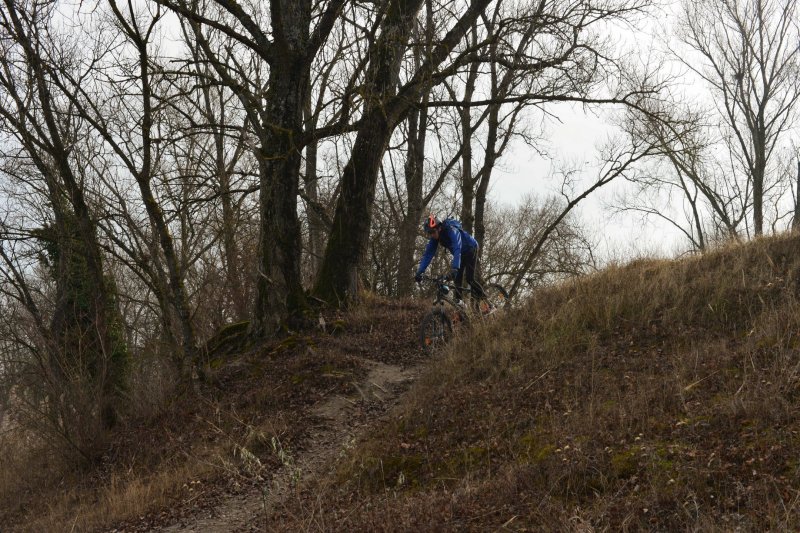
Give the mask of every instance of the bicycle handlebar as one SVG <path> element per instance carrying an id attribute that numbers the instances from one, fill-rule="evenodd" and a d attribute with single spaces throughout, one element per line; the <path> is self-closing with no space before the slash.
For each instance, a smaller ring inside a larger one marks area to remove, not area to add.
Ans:
<path id="1" fill-rule="evenodd" d="M 423 274 L 421 279 L 417 284 L 421 286 L 425 282 L 433 283 L 438 287 L 446 287 L 451 290 L 460 290 L 469 293 L 473 293 L 473 288 L 470 286 L 466 286 L 458 287 L 452 279 L 449 279 L 449 275 L 446 274 L 435 277 Z"/>

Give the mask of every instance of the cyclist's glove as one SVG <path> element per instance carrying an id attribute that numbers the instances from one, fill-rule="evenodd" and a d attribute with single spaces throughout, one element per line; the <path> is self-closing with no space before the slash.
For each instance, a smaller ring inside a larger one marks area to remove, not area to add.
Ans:
<path id="1" fill-rule="evenodd" d="M 446 279 L 449 281 L 455 280 L 458 274 L 459 270 L 454 268 L 450 272 L 447 276 Z"/>
<path id="2" fill-rule="evenodd" d="M 417 272 L 414 277 L 415 281 L 415 282 L 420 283 L 422 280 L 422 276 L 424 275 L 420 272 Z"/>

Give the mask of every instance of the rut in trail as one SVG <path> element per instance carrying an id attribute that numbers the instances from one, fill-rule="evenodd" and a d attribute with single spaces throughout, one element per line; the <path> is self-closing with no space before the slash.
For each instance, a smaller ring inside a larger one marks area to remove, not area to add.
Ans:
<path id="1" fill-rule="evenodd" d="M 284 455 L 284 466 L 267 482 L 260 487 L 238 495 L 225 498 L 215 508 L 204 511 L 181 522 L 158 530 L 168 532 L 217 532 L 221 533 L 263 531 L 271 514 L 281 509 L 289 498 L 305 484 L 332 471 L 338 458 L 395 405 L 398 398 L 418 376 L 419 367 L 403 368 L 370 360 L 366 364 L 370 371 L 363 381 L 354 384 L 357 392 L 351 396 L 334 395 L 326 398 L 312 408 L 310 413 L 318 422 L 311 428 L 306 449 L 294 455 L 288 450 Z"/>

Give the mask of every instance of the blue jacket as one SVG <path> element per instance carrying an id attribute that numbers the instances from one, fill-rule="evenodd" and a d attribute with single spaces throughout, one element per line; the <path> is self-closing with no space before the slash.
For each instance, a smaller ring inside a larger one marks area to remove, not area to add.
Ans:
<path id="1" fill-rule="evenodd" d="M 422 273 L 426 270 L 436 253 L 439 245 L 442 245 L 452 253 L 453 257 L 451 265 L 453 269 L 460 269 L 461 263 L 461 255 L 478 249 L 478 243 L 474 237 L 462 229 L 459 222 L 448 220 L 443 221 L 438 240 L 431 238 L 428 243 L 425 249 L 417 271 L 418 275 Z"/>

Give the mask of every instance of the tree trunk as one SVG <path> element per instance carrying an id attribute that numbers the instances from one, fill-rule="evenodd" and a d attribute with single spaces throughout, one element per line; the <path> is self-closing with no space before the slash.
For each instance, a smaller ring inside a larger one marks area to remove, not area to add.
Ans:
<path id="1" fill-rule="evenodd" d="M 414 256 L 416 239 L 423 208 L 423 193 L 424 149 L 426 136 L 427 118 L 427 112 L 425 106 L 421 110 L 410 112 L 409 119 L 408 152 L 405 170 L 405 177 L 408 200 L 408 205 L 399 229 L 400 235 L 397 288 L 399 296 L 409 296 L 413 285 L 411 273 L 414 267 Z"/>
<path id="2" fill-rule="evenodd" d="M 412 110 L 409 115 L 408 151 L 405 170 L 405 178 L 407 198 L 407 207 L 399 228 L 399 251 L 397 288 L 398 296 L 407 296 L 411 294 L 413 285 L 411 274 L 415 267 L 416 237 L 419 232 L 419 226 L 426 201 L 423 196 L 426 133 L 428 124 L 428 104 L 430 93 L 425 92 L 420 110 Z M 425 0 L 426 23 L 424 35 L 425 45 L 424 53 L 426 57 L 432 46 L 434 25 L 432 0 Z M 418 47 L 414 49 L 414 71 L 420 70 L 422 49 Z"/>
<path id="3" fill-rule="evenodd" d="M 325 224 L 315 208 L 306 209 L 309 234 L 309 260 L 312 279 L 316 279 L 322 257 L 325 228 Z M 307 145 L 305 154 L 306 162 L 305 166 L 304 185 L 306 195 L 311 202 L 319 204 L 319 191 L 317 171 L 318 143 L 315 139 Z M 305 114 L 307 122 L 307 128 L 312 129 L 316 127 L 316 121 L 313 117 L 309 90 L 306 99 L 306 105 Z"/>
<path id="4" fill-rule="evenodd" d="M 102 274 L 98 277 L 89 266 L 99 250 L 96 239 L 85 240 L 78 227 L 75 215 L 56 214 L 56 226 L 49 233 L 54 238 L 47 248 L 54 268 L 52 272 L 56 285 L 56 298 L 50 327 L 58 350 L 51 358 L 52 374 L 66 378 L 60 385 L 66 388 L 59 391 L 63 397 L 69 398 L 70 387 L 96 387 L 101 426 L 107 429 L 114 426 L 123 402 L 128 364 L 128 355 L 123 336 L 122 320 L 117 308 L 113 283 Z M 81 433 L 87 428 L 65 427 L 65 431 Z M 91 397 L 91 390 L 76 391 L 78 398 L 84 394 Z M 78 417 L 72 423 L 82 425 L 86 420 Z M 71 406 L 72 410 L 81 407 L 92 411 L 92 406 Z"/>
<path id="5" fill-rule="evenodd" d="M 498 157 L 497 150 L 499 114 L 500 105 L 492 104 L 488 119 L 488 127 L 484 163 L 477 179 L 477 189 L 475 192 L 475 219 L 474 236 L 483 248 L 485 233 L 485 207 L 487 199 L 488 188 L 491 180 L 491 176 Z"/>
<path id="6" fill-rule="evenodd" d="M 797 232 L 800 227 L 800 157 L 798 157 L 797 166 L 796 189 L 796 194 L 794 216 L 792 225 L 792 229 Z"/>
<path id="7" fill-rule="evenodd" d="M 475 199 L 474 182 L 472 174 L 472 148 L 471 137 L 469 133 L 471 126 L 469 119 L 469 107 L 462 111 L 462 129 L 465 135 L 463 140 L 462 171 L 461 187 L 462 201 L 461 213 L 460 215 L 463 228 L 468 232 L 472 233 L 474 229 L 475 216 L 473 207 Z"/>
<path id="8" fill-rule="evenodd" d="M 407 42 L 413 19 L 423 0 L 399 0 L 391 4 L 380 36 L 370 51 L 372 60 L 367 77 L 368 99 L 365 112 L 353 148 L 351 158 L 344 170 L 341 194 L 337 203 L 332 230 L 315 290 L 316 295 L 332 304 L 344 303 L 357 297 L 356 272 L 366 250 L 371 220 L 371 204 L 373 200 L 380 162 L 393 129 L 429 89 L 432 74 L 463 37 L 471 25 L 488 5 L 489 0 L 473 0 L 455 25 L 426 58 L 426 63 L 394 97 L 401 56 Z"/>
<path id="9" fill-rule="evenodd" d="M 473 237 L 478 241 L 482 251 L 484 246 L 485 230 L 485 210 L 487 198 L 488 186 L 490 182 L 491 170 L 494 167 L 487 167 L 483 179 L 480 180 L 475 196 L 475 221 Z"/>
<path id="10" fill-rule="evenodd" d="M 472 159 L 473 155 L 472 148 L 472 132 L 471 109 L 470 105 L 465 105 L 460 110 L 463 150 L 462 157 L 461 187 L 462 197 L 461 221 L 464 229 L 472 234 L 474 228 L 474 192 L 475 181 L 473 175 Z M 473 99 L 478 73 L 478 64 L 472 64 L 465 86 L 464 103 L 470 103 Z M 473 46 L 477 38 L 477 29 L 473 25 L 472 32 Z"/>
<path id="11" fill-rule="evenodd" d="M 754 234 L 758 236 L 762 235 L 764 227 L 763 211 L 764 189 L 765 169 L 764 152 L 756 148 L 755 160 L 757 161 L 753 170 L 753 208 Z"/>
<path id="12" fill-rule="evenodd" d="M 56 261 L 54 275 L 57 287 L 57 299 L 50 329 L 60 353 L 52 355 L 68 365 L 86 373 L 92 386 L 97 388 L 102 426 L 108 428 L 115 424 L 126 383 L 128 354 L 122 338 L 120 319 L 112 282 L 106 278 L 96 225 L 93 221 L 81 182 L 73 172 L 60 118 L 51 93 L 51 81 L 45 78 L 46 69 L 36 47 L 39 38 L 37 20 L 25 17 L 27 27 L 21 22 L 17 6 L 7 2 L 8 14 L 14 29 L 12 37 L 22 49 L 32 77 L 29 81 L 38 101 L 44 124 L 35 129 L 47 139 L 34 139 L 28 124 L 23 123 L 18 134 L 48 185 L 51 203 L 56 221 L 55 231 L 49 232 L 54 239 L 50 251 Z M 40 148 L 47 150 L 45 156 L 39 152 Z"/>
<path id="13" fill-rule="evenodd" d="M 389 7 L 380 35 L 370 50 L 370 63 L 365 84 L 368 92 L 365 111 L 353 147 L 351 157 L 343 171 L 341 193 L 337 201 L 332 229 L 315 289 L 316 296 L 332 305 L 345 305 L 357 297 L 357 270 L 366 252 L 370 229 L 372 204 L 374 200 L 379 167 L 398 116 L 387 117 L 387 100 L 392 99 L 396 90 L 403 53 L 411 33 L 414 18 L 424 0 L 394 0 Z"/>
<path id="14" fill-rule="evenodd" d="M 310 65 L 306 57 L 311 17 L 311 1 L 303 0 L 274 6 L 280 13 L 280 19 L 273 18 L 276 51 L 271 62 L 265 108 L 262 115 L 263 134 L 259 154 L 260 186 L 259 195 L 261 210 L 259 241 L 257 294 L 253 320 L 253 332 L 258 336 L 269 336 L 283 327 L 294 328 L 303 321 L 307 306 L 302 284 L 300 264 L 302 239 L 297 211 L 297 203 L 302 161 L 301 147 L 297 143 L 303 131 L 303 113 L 309 86 Z"/>
<path id="15" fill-rule="evenodd" d="M 219 124 L 212 120 L 213 114 L 212 96 L 210 87 L 204 85 L 203 90 L 206 109 L 210 124 L 215 145 L 215 169 L 219 185 L 219 191 L 222 208 L 222 240 L 225 262 L 225 273 L 235 321 L 244 320 L 248 314 L 247 299 L 245 293 L 242 270 L 239 258 L 239 251 L 236 241 L 237 221 L 231 189 L 231 174 L 229 166 L 225 159 L 225 141 L 224 128 L 226 127 L 225 106 L 222 89 L 218 89 L 220 111 Z M 238 146 L 230 168 L 238 158 L 240 152 Z"/>
<path id="16" fill-rule="evenodd" d="M 342 191 L 336 205 L 333 225 L 315 290 L 315 294 L 330 305 L 339 306 L 345 305 L 357 297 L 357 271 L 366 251 L 370 228 L 372 206 L 375 196 L 376 179 L 382 157 L 389 139 L 390 130 L 381 112 L 374 112 L 363 119 L 364 124 L 359 130 L 350 160 L 344 169 L 342 177 Z"/>
<path id="17" fill-rule="evenodd" d="M 153 98 L 150 74 L 151 67 L 147 43 L 135 31 L 129 31 L 129 36 L 136 45 L 139 53 L 139 74 L 142 86 L 142 117 L 140 126 L 142 138 L 142 162 L 140 170 L 131 169 L 137 182 L 148 217 L 155 229 L 167 267 L 172 304 L 178 316 L 182 339 L 183 360 L 180 365 L 183 375 L 184 382 L 188 383 L 192 379 L 189 373 L 190 365 L 197 362 L 198 351 L 189 298 L 184 281 L 184 265 L 179 256 L 164 213 L 155 197 L 152 186 L 153 172 L 153 142 L 152 137 L 153 119 Z M 123 21 L 122 15 L 118 14 L 118 20 Z"/>

